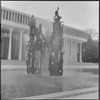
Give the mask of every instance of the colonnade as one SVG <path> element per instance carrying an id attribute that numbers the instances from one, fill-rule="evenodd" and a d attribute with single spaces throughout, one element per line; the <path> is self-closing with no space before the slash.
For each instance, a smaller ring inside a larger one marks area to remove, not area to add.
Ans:
<path id="1" fill-rule="evenodd" d="M 71 47 L 71 62 L 78 62 L 77 57 L 78 57 L 77 52 L 78 54 L 78 50 L 77 45 L 80 44 L 80 45 L 79 48 L 80 46 L 79 50 L 80 48 L 79 53 L 79 62 L 82 62 L 82 42 L 80 41 L 75 40 L 77 41 L 73 40 L 71 40 L 71 45 L 70 43 Z M 74 60 L 74 58 L 75 58 L 75 59 Z"/>
<path id="2" fill-rule="evenodd" d="M 1 19 L 14 22 L 17 23 L 24 24 L 25 25 L 29 25 L 30 19 L 31 15 L 30 17 L 27 13 L 27 15 L 23 13 L 21 13 L 17 11 L 13 11 L 4 7 L 2 8 L 1 9 Z"/>
<path id="3" fill-rule="evenodd" d="M 79 57 L 80 55 L 79 60 L 79 62 L 82 62 L 82 42 L 80 41 L 75 40 L 71 39 L 67 39 L 64 43 L 64 45 L 67 47 L 63 48 L 66 50 L 64 50 L 65 54 L 63 54 L 67 56 L 65 56 L 67 61 L 74 62 L 78 62 L 77 59 L 77 55 L 78 49 L 77 51 L 78 47 L 77 49 L 77 44 L 80 44 L 80 51 L 79 49 L 80 52 Z M 14 33 L 13 34 L 14 29 L 12 28 L 10 28 L 9 31 L 9 41 L 8 54 L 8 60 L 13 60 L 11 59 L 12 55 L 12 36 Z M 23 37 L 22 39 L 23 35 L 23 30 L 20 30 L 19 33 L 19 41 L 20 39 L 19 46 L 18 59 L 18 60 L 22 60 L 22 43 Z"/>
<path id="4" fill-rule="evenodd" d="M 82 44 L 83 42 L 82 41 L 78 41 L 73 39 L 67 39 L 67 37 L 64 41 L 64 53 L 65 51 L 64 58 L 65 64 L 68 62 L 78 62 L 82 62 Z M 80 46 L 79 50 L 80 48 L 79 53 L 78 50 L 77 45 L 79 44 L 80 45 L 79 48 Z M 77 52 L 78 53 L 80 54 L 78 56 Z M 78 61 L 78 57 L 79 57 L 79 61 Z"/>
<path id="5" fill-rule="evenodd" d="M 8 34 L 10 34 L 9 38 L 9 42 L 8 55 L 8 60 L 11 60 L 12 51 L 11 47 L 12 49 L 12 36 L 13 32 L 12 34 L 13 30 L 14 29 L 10 29 L 10 33 Z M 22 60 L 22 39 L 23 31 L 19 31 L 21 32 L 18 34 L 20 34 L 19 39 L 20 37 L 19 50 L 18 60 Z"/>

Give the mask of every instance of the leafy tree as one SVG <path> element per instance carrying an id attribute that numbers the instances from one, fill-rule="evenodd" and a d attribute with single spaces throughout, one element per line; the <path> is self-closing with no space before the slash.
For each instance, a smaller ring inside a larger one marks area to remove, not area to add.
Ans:
<path id="1" fill-rule="evenodd" d="M 85 32 L 88 33 L 88 39 L 93 40 L 97 39 L 97 41 L 99 36 L 97 35 L 99 35 L 97 31 L 94 29 L 85 29 Z"/>
<path id="2" fill-rule="evenodd" d="M 93 29 L 87 29 L 84 31 L 88 33 L 87 37 L 88 35 L 88 39 L 87 42 L 83 43 L 82 48 L 82 56 L 83 62 L 98 62 L 99 56 L 99 44 L 98 40 L 94 40 L 94 37 L 96 37 L 98 33 Z"/>

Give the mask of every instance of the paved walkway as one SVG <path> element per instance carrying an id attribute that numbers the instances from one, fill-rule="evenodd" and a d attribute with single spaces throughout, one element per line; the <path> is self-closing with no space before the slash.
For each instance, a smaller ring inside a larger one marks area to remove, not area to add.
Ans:
<path id="1" fill-rule="evenodd" d="M 85 89 L 87 90 L 92 87 L 98 87 L 98 75 L 96 75 L 89 73 L 69 73 L 65 76 L 61 77 L 62 76 L 55 77 L 57 76 L 52 76 L 52 77 L 48 75 L 47 76 L 45 75 L 36 76 L 27 74 L 25 71 L 2 71 L 1 74 L 1 97 L 2 99 L 13 98 L 23 98 L 33 96 L 37 96 L 47 94 L 54 93 L 58 93 L 60 92 L 62 94 L 64 91 L 67 95 L 69 92 L 69 91 L 74 90 L 76 91 L 73 93 L 77 93 L 75 92 L 81 89 Z M 64 93 L 64 95 L 60 95 L 62 96 L 66 95 Z M 63 98 L 65 98 L 64 96 Z M 47 95 L 46 96 L 47 98 Z"/>
<path id="2" fill-rule="evenodd" d="M 17 65 L 14 65 L 10 66 L 5 65 L 4 69 L 6 69 L 6 67 L 10 68 L 10 69 L 14 68 L 15 70 L 2 70 L 1 73 L 1 97 L 2 99 L 13 98 L 23 98 L 28 97 L 41 95 L 53 93 L 57 93 L 60 92 L 62 94 L 63 92 L 67 92 L 67 93 L 72 90 L 76 90 L 85 89 L 93 87 L 98 87 L 98 74 L 94 74 L 89 72 L 73 72 L 66 70 L 66 74 L 65 71 L 63 76 L 51 76 L 44 74 L 45 75 L 36 76 L 32 74 L 27 74 L 25 68 L 25 67 L 20 65 L 19 67 L 23 67 L 22 68 L 18 70 Z M 66 98 L 66 95 L 65 94 L 60 96 L 65 96 L 63 98 Z M 17 67 L 17 71 L 16 69 Z"/>
<path id="3" fill-rule="evenodd" d="M 23 100 L 28 99 L 71 99 L 69 98 L 73 99 L 78 98 L 82 99 L 86 98 L 87 100 L 89 98 L 94 99 L 98 99 L 98 87 L 93 87 L 95 88 L 81 89 L 69 91 L 60 92 L 49 94 L 42 95 L 36 96 L 27 97 L 23 98 L 16 98 L 19 99 L 25 99 Z"/>

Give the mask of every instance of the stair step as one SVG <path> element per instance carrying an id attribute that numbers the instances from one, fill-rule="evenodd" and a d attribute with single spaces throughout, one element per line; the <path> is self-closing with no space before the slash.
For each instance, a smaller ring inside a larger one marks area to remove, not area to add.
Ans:
<path id="1" fill-rule="evenodd" d="M 24 60 L 1 60 L 1 65 L 26 65 L 26 61 Z"/>

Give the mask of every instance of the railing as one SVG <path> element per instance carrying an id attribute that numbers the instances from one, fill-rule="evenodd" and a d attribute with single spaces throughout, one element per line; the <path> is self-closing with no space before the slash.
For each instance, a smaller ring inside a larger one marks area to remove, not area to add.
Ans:
<path id="1" fill-rule="evenodd" d="M 17 23 L 27 25 L 29 25 L 30 20 L 31 16 L 27 14 L 26 14 L 13 10 L 3 7 L 1 9 L 1 20 L 5 20 Z"/>

